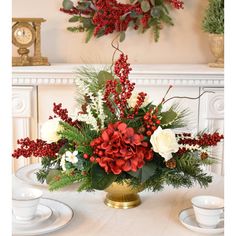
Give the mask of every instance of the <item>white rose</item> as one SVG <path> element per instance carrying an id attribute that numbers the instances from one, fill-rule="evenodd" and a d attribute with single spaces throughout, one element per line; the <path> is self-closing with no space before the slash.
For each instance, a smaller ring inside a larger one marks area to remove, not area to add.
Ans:
<path id="1" fill-rule="evenodd" d="M 55 119 L 50 119 L 43 124 L 41 128 L 41 138 L 48 143 L 56 142 L 60 139 L 60 135 L 59 137 L 58 132 L 62 130 L 62 128 L 59 123 L 60 119 L 58 118 L 53 118 Z"/>
<path id="2" fill-rule="evenodd" d="M 172 158 L 172 153 L 174 153 L 178 151 L 179 149 L 179 144 L 178 144 L 176 139 L 175 134 L 171 129 L 163 129 L 159 126 L 157 130 L 152 134 L 150 141 L 153 147 L 153 151 L 160 154 L 165 160 L 166 161 L 167 161 Z"/>
<path id="3" fill-rule="evenodd" d="M 138 92 L 132 92 L 132 93 L 131 97 L 127 100 L 129 107 L 134 108 L 137 102 Z M 147 95 L 144 100 L 144 101 L 141 106 L 141 108 L 147 106 L 149 103 L 149 96 Z"/>

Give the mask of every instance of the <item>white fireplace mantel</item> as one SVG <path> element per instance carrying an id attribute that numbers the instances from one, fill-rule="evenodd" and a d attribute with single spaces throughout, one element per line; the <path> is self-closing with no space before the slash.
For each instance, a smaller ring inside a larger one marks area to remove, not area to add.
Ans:
<path id="1" fill-rule="evenodd" d="M 211 68 L 204 64 L 153 64 L 139 65 L 132 65 L 133 70 L 130 75 L 130 79 L 138 85 L 149 86 L 161 85 L 166 86 L 166 85 L 185 86 L 194 86 L 205 87 L 209 86 L 214 87 L 224 87 L 224 70 L 220 68 Z M 86 65 L 80 64 L 58 64 L 60 63 L 49 66 L 23 67 L 13 67 L 12 73 L 13 85 L 60 85 L 73 84 L 77 69 Z M 101 69 L 105 67 L 105 65 L 92 64 L 92 68 Z"/>

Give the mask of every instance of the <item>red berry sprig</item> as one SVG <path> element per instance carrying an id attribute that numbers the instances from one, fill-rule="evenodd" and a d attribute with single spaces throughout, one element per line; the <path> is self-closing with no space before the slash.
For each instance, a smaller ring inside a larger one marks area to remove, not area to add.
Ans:
<path id="1" fill-rule="evenodd" d="M 131 114 L 129 114 L 127 118 L 132 119 L 133 119 L 135 115 L 137 115 L 140 108 L 144 102 L 147 95 L 146 93 L 142 92 L 140 92 L 137 97 L 137 101 L 135 106 Z"/>
<path id="2" fill-rule="evenodd" d="M 180 138 L 178 142 L 179 144 L 190 145 L 190 146 L 193 145 L 193 146 L 198 145 L 202 147 L 209 146 L 216 146 L 218 142 L 219 142 L 225 137 L 217 132 L 212 133 L 214 134 L 209 134 L 205 133 L 201 135 L 196 136 L 196 138 L 191 138 L 191 134 L 189 134 L 185 133 L 184 135 L 185 137 L 184 138 Z"/>
<path id="3" fill-rule="evenodd" d="M 47 142 L 40 139 L 35 140 L 37 141 L 31 140 L 27 137 L 27 138 L 18 140 L 17 143 L 17 144 L 21 146 L 13 151 L 12 157 L 17 158 L 21 157 L 19 156 L 23 156 L 26 158 L 33 156 L 36 157 L 46 157 L 55 158 L 60 149 L 65 143 L 67 141 L 63 140 L 59 140 L 56 144 L 55 142 L 51 143 L 48 144 Z"/>
<path id="4" fill-rule="evenodd" d="M 108 80 L 106 83 L 105 91 L 104 96 L 104 100 L 111 112 L 115 112 L 117 108 L 119 111 L 119 115 L 122 119 L 125 115 L 125 111 L 127 108 L 127 101 L 131 96 L 134 89 L 135 84 L 130 82 L 129 78 L 128 77 L 131 70 L 130 65 L 131 64 L 127 63 L 128 60 L 128 56 L 126 56 L 122 53 L 119 58 L 115 63 L 114 68 L 114 73 L 119 79 L 119 84 L 117 80 Z M 118 85 L 121 86 L 121 92 L 119 92 Z"/>
<path id="5" fill-rule="evenodd" d="M 156 107 L 155 109 L 151 109 L 144 115 L 143 119 L 145 128 L 146 128 L 146 134 L 147 136 L 151 136 L 161 123 L 160 119 L 158 117 L 158 108 Z"/>
<path id="6" fill-rule="evenodd" d="M 54 118 L 57 117 L 58 115 L 61 119 L 62 120 L 71 125 L 71 126 L 78 127 L 76 128 L 80 127 L 79 121 L 75 120 L 74 122 L 68 115 L 68 111 L 65 107 L 65 109 L 62 108 L 62 104 L 60 102 L 59 104 L 53 103 L 53 111 L 57 116 L 55 116 L 54 114 Z M 52 119 L 53 117 L 51 116 L 50 115 L 49 119 Z"/>
<path id="7" fill-rule="evenodd" d="M 173 7 L 177 9 L 183 9 L 184 7 L 184 2 L 179 0 L 165 0 L 168 1 L 172 6 Z"/>

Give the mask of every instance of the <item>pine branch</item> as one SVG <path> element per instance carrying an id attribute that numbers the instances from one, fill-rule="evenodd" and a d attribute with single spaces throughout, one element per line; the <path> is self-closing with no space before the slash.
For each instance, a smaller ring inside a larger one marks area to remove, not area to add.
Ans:
<path id="1" fill-rule="evenodd" d="M 86 124 L 82 124 L 80 130 L 64 122 L 60 122 L 60 123 L 63 127 L 63 129 L 59 134 L 64 138 L 70 141 L 74 142 L 79 145 L 83 143 L 84 144 L 89 144 L 92 140 L 98 136 L 97 132 L 93 130 L 92 130 L 90 126 Z"/>
<path id="2" fill-rule="evenodd" d="M 64 187 L 72 184 L 76 182 L 77 182 L 80 177 L 81 176 L 76 174 L 74 175 L 69 175 L 61 173 L 63 174 L 56 176 L 57 177 L 56 179 L 54 178 L 49 184 L 49 190 L 52 191 L 57 190 Z"/>

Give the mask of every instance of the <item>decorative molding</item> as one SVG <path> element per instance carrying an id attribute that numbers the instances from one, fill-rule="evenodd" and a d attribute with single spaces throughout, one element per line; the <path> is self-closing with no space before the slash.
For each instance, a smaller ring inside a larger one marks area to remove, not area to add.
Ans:
<path id="1" fill-rule="evenodd" d="M 12 95 L 12 109 L 13 117 L 16 118 L 22 117 L 25 118 L 30 118 L 31 116 L 31 104 L 33 87 L 32 86 L 28 87 L 18 87 L 14 86 L 13 88 Z"/>
<path id="2" fill-rule="evenodd" d="M 224 115 L 224 103 L 223 94 L 221 95 L 217 95 L 211 98 L 209 102 L 209 108 L 208 117 L 214 117 L 216 119 L 223 119 Z"/>
<path id="3" fill-rule="evenodd" d="M 207 98 L 206 98 L 207 100 L 206 105 L 207 103 L 207 108 L 206 119 L 215 119 L 213 120 L 220 119 L 224 120 L 224 92 L 222 89 L 218 89 L 214 88 L 210 90 L 216 93 L 212 94 L 208 94 Z"/>
<path id="4" fill-rule="evenodd" d="M 143 86 L 166 86 L 170 85 L 179 86 L 187 86 L 210 87 L 224 87 L 224 73 L 223 69 L 211 68 L 206 65 L 198 64 L 194 65 L 188 64 L 170 65 L 153 65 L 149 64 L 147 65 L 133 65 L 133 69 L 130 75 L 130 79 L 138 85 Z M 13 75 L 13 85 L 73 85 L 76 74 L 76 70 L 86 65 L 62 64 L 52 64 L 52 66 L 40 67 L 14 67 L 12 75 Z M 106 65 L 92 65 L 91 64 L 92 68 L 99 69 L 106 67 Z"/>

